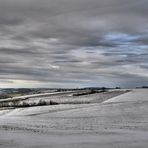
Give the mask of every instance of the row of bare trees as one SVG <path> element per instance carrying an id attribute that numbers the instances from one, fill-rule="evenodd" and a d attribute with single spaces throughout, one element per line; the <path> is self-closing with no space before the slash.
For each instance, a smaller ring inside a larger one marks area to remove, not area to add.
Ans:
<path id="1" fill-rule="evenodd" d="M 31 102 L 31 103 L 23 101 L 18 100 L 14 100 L 10 102 L 2 102 L 0 103 L 0 107 L 16 107 L 14 108 L 23 107 L 29 107 L 38 106 L 53 105 L 58 105 L 58 103 L 50 100 L 51 101 L 39 100 L 39 102 Z"/>

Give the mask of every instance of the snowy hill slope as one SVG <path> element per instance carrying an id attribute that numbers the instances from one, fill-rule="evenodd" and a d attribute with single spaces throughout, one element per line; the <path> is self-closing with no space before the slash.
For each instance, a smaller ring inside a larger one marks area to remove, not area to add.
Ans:
<path id="1" fill-rule="evenodd" d="M 35 107 L 27 108 L 23 109 L 7 110 L 1 112 L 0 121 L 0 143 L 3 148 L 13 148 L 17 147 L 26 148 L 32 148 L 36 147 L 41 148 L 46 148 L 50 147 L 55 148 L 83 148 L 81 147 L 90 148 L 117 148 L 147 148 L 148 144 L 148 89 L 134 89 L 133 91 L 126 93 L 101 103 L 83 104 L 65 104 L 53 106 Z"/>

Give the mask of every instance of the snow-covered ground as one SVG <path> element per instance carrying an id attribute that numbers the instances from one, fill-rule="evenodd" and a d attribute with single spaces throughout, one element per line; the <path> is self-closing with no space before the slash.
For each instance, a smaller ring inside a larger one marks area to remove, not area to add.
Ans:
<path id="1" fill-rule="evenodd" d="M 52 106 L 48 106 L 25 108 L 21 109 L 9 110 L 4 110 L 0 112 L 0 148 L 147 148 L 148 146 L 148 89 L 136 89 L 131 91 L 102 102 L 103 103 L 92 102 L 92 104 L 64 104 Z"/>
<path id="2" fill-rule="evenodd" d="M 127 92 L 127 90 L 117 90 L 112 89 L 104 92 L 100 92 L 100 90 L 96 91 L 98 92 L 90 93 L 90 90 L 78 90 L 62 92 L 60 92 L 44 93 L 38 94 L 28 95 L 16 97 L 5 99 L 0 99 L 0 105 L 4 106 L 4 102 L 7 107 L 8 107 L 8 105 L 12 107 L 14 103 L 16 106 L 16 104 L 20 105 L 26 103 L 30 105 L 33 104 L 39 104 L 39 102 L 43 101 L 47 103 L 45 104 L 50 104 L 50 101 L 54 102 L 58 104 L 82 104 L 99 103 L 111 98 L 122 94 Z M 86 93 L 82 95 L 74 96 L 74 94 L 77 94 Z"/>

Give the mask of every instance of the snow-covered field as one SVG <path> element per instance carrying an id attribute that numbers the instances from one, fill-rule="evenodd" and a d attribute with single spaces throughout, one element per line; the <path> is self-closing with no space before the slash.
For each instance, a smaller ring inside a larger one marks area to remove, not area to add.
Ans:
<path id="1" fill-rule="evenodd" d="M 52 106 L 45 106 L 37 107 L 23 108 L 8 110 L 4 110 L 0 111 L 0 148 L 147 148 L 148 146 L 148 89 L 136 89 L 118 96 L 114 95 L 117 97 L 110 96 L 111 99 L 108 97 L 103 96 L 104 100 L 98 101 L 100 96 L 93 98 L 96 94 L 93 94 L 90 100 L 91 96 L 87 97 L 83 96 L 81 99 L 92 101 L 91 104 L 64 104 Z M 68 97 L 66 98 L 63 97 L 63 99 L 68 99 Z"/>

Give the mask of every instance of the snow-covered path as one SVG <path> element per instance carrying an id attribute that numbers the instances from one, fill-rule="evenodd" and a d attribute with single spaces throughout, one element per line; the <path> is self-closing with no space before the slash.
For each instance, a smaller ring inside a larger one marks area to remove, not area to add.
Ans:
<path id="1" fill-rule="evenodd" d="M 137 89 L 122 95 L 113 98 L 109 100 L 99 104 L 64 105 L 39 107 L 29 108 L 22 110 L 19 109 L 11 111 L 5 111 L 1 112 L 0 121 L 0 148 L 66 148 L 130 148 L 148 148 L 148 89 Z"/>

